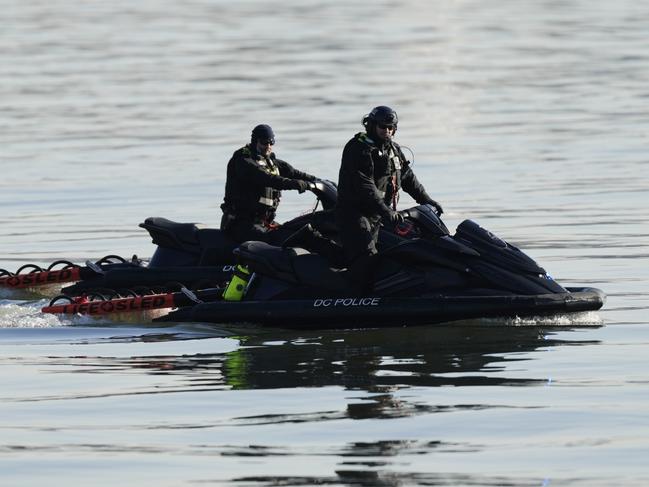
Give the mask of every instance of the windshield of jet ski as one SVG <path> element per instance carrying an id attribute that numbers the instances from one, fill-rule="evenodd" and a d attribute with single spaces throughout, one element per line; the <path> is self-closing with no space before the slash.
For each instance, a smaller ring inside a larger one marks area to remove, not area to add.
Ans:
<path id="1" fill-rule="evenodd" d="M 415 221 L 420 231 L 426 236 L 431 238 L 444 236 L 450 234 L 449 230 L 439 217 L 432 206 L 427 204 L 424 204 L 405 210 L 400 211 L 405 217 Z"/>

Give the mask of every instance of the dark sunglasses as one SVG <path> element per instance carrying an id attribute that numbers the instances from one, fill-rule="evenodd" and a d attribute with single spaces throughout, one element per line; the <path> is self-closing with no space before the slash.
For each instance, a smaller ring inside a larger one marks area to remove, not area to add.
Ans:
<path id="1" fill-rule="evenodd" d="M 396 129 L 394 125 L 387 125 L 379 124 L 378 127 L 383 130 L 388 130 L 386 129 L 392 130 Z"/>
<path id="2" fill-rule="evenodd" d="M 259 140 L 259 143 L 262 145 L 273 145 L 275 144 L 275 140 L 273 139 L 270 139 L 266 140 Z"/>

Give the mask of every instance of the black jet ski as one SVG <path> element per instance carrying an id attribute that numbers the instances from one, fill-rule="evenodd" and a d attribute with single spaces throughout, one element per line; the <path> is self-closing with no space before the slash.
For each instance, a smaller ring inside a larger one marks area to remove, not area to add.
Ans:
<path id="1" fill-rule="evenodd" d="M 340 328 L 419 325 L 487 317 L 505 317 L 546 315 L 596 310 L 603 306 L 606 297 L 602 291 L 592 288 L 564 288 L 550 277 L 536 262 L 520 250 L 469 220 L 462 221 L 453 236 L 431 206 L 422 205 L 403 211 L 405 223 L 389 233 L 392 245 L 386 245 L 385 232 L 383 246 L 378 258 L 372 292 L 360 295 L 356 293 L 347 276 L 347 270 L 334 268 L 322 257 L 299 248 L 280 248 L 261 242 L 246 242 L 233 251 L 250 274 L 240 301 L 222 300 L 181 308 L 157 320 L 181 322 L 247 323 L 288 328 Z"/>
<path id="2" fill-rule="evenodd" d="M 68 296 L 77 296 L 90 293 L 101 293 L 128 290 L 141 294 L 164 291 L 185 286 L 196 290 L 214 287 L 228 282 L 235 268 L 236 258 L 232 252 L 238 245 L 218 229 L 204 228 L 195 223 L 181 223 L 158 217 L 150 217 L 138 226 L 148 231 L 156 248 L 148 263 L 141 261 L 118 266 L 92 266 L 93 271 L 88 273 L 75 284 L 63 288 L 62 293 Z M 335 183 L 325 180 L 318 180 L 311 184 L 309 189 L 316 197 L 316 202 L 311 212 L 297 217 L 283 224 L 283 228 L 297 231 L 308 223 L 325 235 L 336 233 L 332 211 L 336 203 L 337 191 Z"/>

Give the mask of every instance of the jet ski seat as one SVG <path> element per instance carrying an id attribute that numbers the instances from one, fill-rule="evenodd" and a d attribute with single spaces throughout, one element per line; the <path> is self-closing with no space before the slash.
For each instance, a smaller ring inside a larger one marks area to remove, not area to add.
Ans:
<path id="1" fill-rule="evenodd" d="M 199 228 L 196 223 L 179 223 L 160 217 L 150 217 L 138 226 L 146 229 L 151 236 L 154 244 L 166 249 L 177 249 L 200 255 L 197 265 L 208 265 L 231 264 L 233 260 L 232 251 L 236 248 L 237 244 L 218 229 Z"/>
<path id="2" fill-rule="evenodd" d="M 140 227 L 146 229 L 151 236 L 154 244 L 165 247 L 174 248 L 183 248 L 187 246 L 199 246 L 198 240 L 196 235 L 198 228 L 195 223 L 179 223 L 160 217 L 148 217 L 144 222 L 139 224 Z"/>
<path id="3" fill-rule="evenodd" d="M 292 261 L 297 255 L 308 254 L 307 250 L 295 247 L 285 248 L 274 246 L 264 242 L 258 241 L 248 241 L 242 243 L 239 247 L 234 250 L 234 254 L 238 256 L 241 262 L 247 265 L 251 271 L 257 272 L 291 282 L 297 283 Z"/>
<path id="4" fill-rule="evenodd" d="M 285 281 L 309 287 L 323 288 L 338 292 L 349 292 L 351 288 L 349 283 L 345 276 L 347 270 L 334 269 L 325 258 L 317 254 L 313 254 L 303 248 L 295 247 L 284 248 L 257 241 L 249 241 L 241 244 L 234 252 L 251 271 L 256 272 Z"/>

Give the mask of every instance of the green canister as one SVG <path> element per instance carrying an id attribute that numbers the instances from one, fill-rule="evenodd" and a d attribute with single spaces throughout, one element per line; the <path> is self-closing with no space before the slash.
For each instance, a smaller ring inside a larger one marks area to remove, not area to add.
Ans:
<path id="1" fill-rule="evenodd" d="M 232 277 L 223 294 L 224 301 L 241 301 L 243 297 L 250 278 L 250 272 L 245 265 L 237 265 Z"/>

